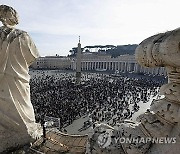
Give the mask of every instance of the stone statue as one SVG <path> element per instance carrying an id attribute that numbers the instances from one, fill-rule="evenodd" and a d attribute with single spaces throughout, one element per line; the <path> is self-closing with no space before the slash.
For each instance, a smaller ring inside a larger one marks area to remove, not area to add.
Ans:
<path id="1" fill-rule="evenodd" d="M 167 71 L 168 77 L 168 84 L 161 86 L 160 93 L 165 97 L 158 100 L 153 101 L 149 110 L 137 118 L 137 123 L 125 122 L 118 125 L 116 129 L 112 129 L 113 133 L 111 137 L 111 143 L 108 147 L 104 148 L 98 146 L 97 137 L 98 133 L 102 133 L 99 128 L 103 128 L 102 126 L 95 129 L 95 133 L 90 141 L 94 141 L 92 149 L 92 153 L 98 153 L 97 151 L 101 151 L 100 153 L 118 153 L 112 151 L 119 149 L 119 153 L 124 154 L 169 154 L 167 153 L 175 154 L 179 153 L 180 149 L 180 28 L 174 30 L 152 36 L 146 39 L 140 43 L 136 50 L 136 59 L 142 66 L 149 67 L 165 67 Z M 124 142 L 114 142 L 118 141 L 117 137 L 122 138 L 126 138 L 134 139 L 135 142 L 130 143 Z M 108 138 L 104 141 L 108 141 Z"/>
<path id="2" fill-rule="evenodd" d="M 39 128 L 38 124 L 35 123 L 35 117 L 33 107 L 30 100 L 30 88 L 29 83 L 30 77 L 28 73 L 29 69 L 28 67 L 32 64 L 39 55 L 35 45 L 27 33 L 27 32 L 14 28 L 14 26 L 18 24 L 18 15 L 16 11 L 11 7 L 4 5 L 0 5 L 0 20 L 3 25 L 0 29 L 0 152 L 7 150 L 11 148 L 23 145 L 29 143 L 40 134 L 38 134 Z"/>

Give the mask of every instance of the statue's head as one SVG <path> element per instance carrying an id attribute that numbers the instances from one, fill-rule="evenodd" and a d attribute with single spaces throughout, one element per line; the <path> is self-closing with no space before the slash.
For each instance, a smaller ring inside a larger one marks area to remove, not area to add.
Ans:
<path id="1" fill-rule="evenodd" d="M 0 20 L 4 26 L 11 27 L 12 27 L 18 24 L 18 14 L 12 7 L 5 5 L 0 5 Z"/>

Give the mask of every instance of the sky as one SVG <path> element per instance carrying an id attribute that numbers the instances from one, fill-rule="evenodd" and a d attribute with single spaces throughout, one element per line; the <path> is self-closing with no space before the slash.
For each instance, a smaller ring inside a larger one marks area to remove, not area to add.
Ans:
<path id="1" fill-rule="evenodd" d="M 180 7 L 180 0 L 0 0 L 0 4 L 3 4 L 11 6 L 18 12 L 20 19 L 19 24 L 16 28 L 27 31 L 33 40 L 37 47 L 41 56 L 60 55 L 68 55 L 71 48 L 76 47 L 78 43 L 78 37 L 81 36 L 81 41 L 82 47 L 93 45 L 115 45 L 138 44 L 146 38 L 152 35 L 174 29 L 180 27 L 180 22 L 179 18 L 180 12 L 179 5 Z"/>

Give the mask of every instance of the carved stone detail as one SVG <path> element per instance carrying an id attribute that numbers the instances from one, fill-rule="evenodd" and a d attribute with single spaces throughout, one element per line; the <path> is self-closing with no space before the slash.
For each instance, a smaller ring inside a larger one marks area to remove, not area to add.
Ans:
<path id="1" fill-rule="evenodd" d="M 137 137 L 141 138 L 148 137 L 154 138 L 155 137 L 163 138 L 168 137 L 174 138 L 176 143 L 167 144 L 163 143 L 161 144 L 157 144 L 148 142 L 145 144 L 121 144 L 121 146 L 124 151 L 124 153 L 131 154 L 141 153 L 142 154 L 146 153 L 151 154 L 155 153 L 162 154 L 168 153 L 175 154 L 180 151 L 180 28 L 174 30 L 152 36 L 146 39 L 140 43 L 136 50 L 136 59 L 142 66 L 149 67 L 165 67 L 167 71 L 168 75 L 168 84 L 163 85 L 160 90 L 160 93 L 165 97 L 158 100 L 154 100 L 152 103 L 149 111 L 141 115 L 137 119 L 138 124 L 128 124 L 128 125 L 124 123 L 119 125 L 117 129 L 120 130 L 120 136 L 128 137 L 130 136 L 135 138 Z"/>
<path id="2" fill-rule="evenodd" d="M 18 16 L 16 11 L 11 7 L 4 5 L 0 5 L 0 20 L 4 26 L 0 27 L 0 153 L 9 149 L 28 144 L 34 140 L 41 135 L 41 131 L 40 126 L 35 121 L 35 117 L 33 107 L 31 103 L 30 96 L 30 90 L 29 81 L 30 77 L 28 73 L 29 69 L 28 68 L 35 60 L 39 55 L 35 45 L 27 33 L 21 30 L 13 28 L 18 22 Z"/>

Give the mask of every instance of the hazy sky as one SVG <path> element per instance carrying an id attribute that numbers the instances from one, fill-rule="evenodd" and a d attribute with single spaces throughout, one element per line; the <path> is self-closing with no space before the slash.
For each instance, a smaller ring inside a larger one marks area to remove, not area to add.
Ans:
<path id="1" fill-rule="evenodd" d="M 69 54 L 69 50 L 73 47 L 77 46 L 79 34 L 81 37 L 81 42 L 82 46 L 93 45 L 119 45 L 140 43 L 145 38 L 158 33 L 177 28 L 180 26 L 180 22 L 179 18 L 180 12 L 179 5 L 180 7 L 180 0 L 0 0 L 0 4 L 10 5 L 18 11 L 20 18 L 20 23 L 17 28 L 27 31 L 33 39 L 41 55 L 53 55 L 57 54 L 61 55 L 65 55 Z"/>

